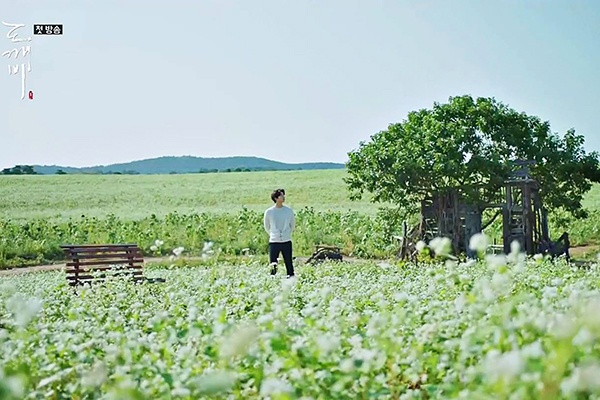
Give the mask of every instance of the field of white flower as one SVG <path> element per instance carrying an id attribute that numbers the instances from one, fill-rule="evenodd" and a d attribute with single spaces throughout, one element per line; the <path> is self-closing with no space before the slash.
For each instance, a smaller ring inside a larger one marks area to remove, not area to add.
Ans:
<path id="1" fill-rule="evenodd" d="M 146 276 L 166 278 L 166 283 L 137 285 L 118 279 L 73 293 L 61 271 L 1 278 L 0 285 L 0 398 L 57 399 L 112 398 L 116 399 L 263 398 L 283 399 L 376 398 L 461 398 L 466 399 L 521 398 L 580 398 L 585 395 L 600 396 L 600 268 L 576 268 L 563 261 L 527 260 L 516 252 L 508 257 L 492 257 L 483 262 L 406 265 L 376 264 L 330 264 L 297 267 L 298 279 L 269 276 L 267 268 L 257 263 L 237 266 L 169 268 L 148 268 Z"/>

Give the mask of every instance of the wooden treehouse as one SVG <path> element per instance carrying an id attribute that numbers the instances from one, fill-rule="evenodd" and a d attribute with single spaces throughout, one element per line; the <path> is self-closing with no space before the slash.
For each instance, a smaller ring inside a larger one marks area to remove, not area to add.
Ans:
<path id="1" fill-rule="evenodd" d="M 555 243 L 551 241 L 549 235 L 547 210 L 542 205 L 539 183 L 531 177 L 529 167 L 534 161 L 518 161 L 514 163 L 516 168 L 506 181 L 502 190 L 505 202 L 498 204 L 468 204 L 463 201 L 459 191 L 455 190 L 432 196 L 423 200 L 421 204 L 421 223 L 410 235 L 405 233 L 400 254 L 403 257 L 407 255 L 410 236 L 428 241 L 436 237 L 447 237 L 451 239 L 454 254 L 465 253 L 469 256 L 475 256 L 469 248 L 469 242 L 472 236 L 483 231 L 501 214 L 503 221 L 503 251 L 509 254 L 513 241 L 519 242 L 522 250 L 531 255 L 539 253 L 549 253 L 555 256 L 563 254 L 569 257 L 569 245 L 568 234 L 564 233 Z M 497 209 L 495 216 L 484 226 L 482 226 L 482 214 L 487 209 Z"/>
<path id="2" fill-rule="evenodd" d="M 512 241 L 518 241 L 527 254 L 542 254 L 549 253 L 555 256 L 565 254 L 569 259 L 569 242 L 568 233 L 563 233 L 559 239 L 553 243 L 550 239 L 548 224 L 548 212 L 543 206 L 540 194 L 540 187 L 538 182 L 531 177 L 528 165 L 533 165 L 534 161 L 523 161 L 515 163 L 521 167 L 514 171 L 510 179 L 505 182 L 504 194 L 506 200 L 502 207 L 503 219 L 503 238 L 504 252 L 509 254 Z"/>

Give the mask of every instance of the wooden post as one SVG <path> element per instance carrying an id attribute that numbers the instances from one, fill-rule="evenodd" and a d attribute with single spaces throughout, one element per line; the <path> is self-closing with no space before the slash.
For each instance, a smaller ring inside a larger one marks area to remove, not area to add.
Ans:
<path id="1" fill-rule="evenodd" d="M 461 250 L 461 239 L 464 234 L 462 227 L 460 212 L 460 198 L 457 191 L 452 190 L 451 194 L 452 212 L 453 213 L 452 220 L 452 233 L 453 251 L 455 255 L 460 254 Z"/>
<path id="2" fill-rule="evenodd" d="M 403 261 L 406 258 L 407 252 L 408 233 L 406 221 L 403 221 L 402 240 L 400 251 L 400 256 Z"/>
<path id="3" fill-rule="evenodd" d="M 134 282 L 137 280 L 137 275 L 136 277 L 135 272 L 133 258 L 133 253 L 130 247 L 128 246 L 126 251 L 128 259 L 128 269 L 131 276 L 133 278 Z"/>
<path id="4" fill-rule="evenodd" d="M 426 216 L 425 215 L 425 200 L 421 200 L 421 214 L 419 230 L 420 232 L 420 238 L 424 239 L 426 231 L 426 227 L 425 220 Z"/>
<path id="5" fill-rule="evenodd" d="M 531 255 L 535 254 L 533 233 L 535 222 L 535 215 L 532 210 L 531 187 L 529 183 L 525 183 L 522 187 L 523 197 L 523 223 L 525 239 L 525 245 L 527 254 Z"/>
<path id="6" fill-rule="evenodd" d="M 446 230 L 445 218 L 446 218 L 445 206 L 446 200 L 445 195 L 436 195 L 434 198 L 434 203 L 435 217 L 437 220 L 437 226 L 438 236 L 443 236 Z"/>
<path id="7" fill-rule="evenodd" d="M 506 191 L 506 202 L 503 206 L 503 237 L 504 253 L 509 254 L 511 250 L 511 245 L 510 222 L 511 217 L 512 197 L 512 190 L 510 185 L 506 185 L 505 189 Z"/>
<path id="8" fill-rule="evenodd" d="M 542 207 L 542 239 L 547 243 L 551 242 L 550 241 L 549 235 L 548 220 L 548 214 L 546 209 Z"/>
<path id="9" fill-rule="evenodd" d="M 75 265 L 75 286 L 76 288 L 79 284 L 79 277 L 80 267 L 79 263 L 80 261 L 78 257 L 78 254 L 76 250 L 71 250 L 73 256 L 72 258 Z"/>
<path id="10" fill-rule="evenodd" d="M 469 244 L 472 236 L 478 233 L 481 233 L 482 227 L 482 214 L 480 208 L 473 205 L 465 206 L 465 237 L 464 244 L 466 251 L 467 256 L 474 259 L 477 255 L 477 253 L 469 248 Z"/>
<path id="11" fill-rule="evenodd" d="M 538 188 L 535 182 L 531 194 L 532 198 L 534 226 L 533 227 L 533 233 L 534 253 L 540 253 L 546 250 L 545 248 L 547 245 L 543 237 L 543 219 L 541 205 L 541 201 Z"/>

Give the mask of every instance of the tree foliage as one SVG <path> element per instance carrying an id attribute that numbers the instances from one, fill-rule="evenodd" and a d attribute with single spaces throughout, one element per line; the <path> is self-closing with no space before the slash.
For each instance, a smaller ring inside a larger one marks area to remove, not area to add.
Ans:
<path id="1" fill-rule="evenodd" d="M 1 174 L 6 175 L 33 175 L 37 174 L 32 166 L 28 165 L 17 165 L 14 167 L 10 168 L 6 168 L 1 171 Z"/>
<path id="2" fill-rule="evenodd" d="M 360 198 L 364 192 L 372 193 L 374 202 L 388 201 L 404 206 L 411 206 L 427 196 L 457 190 L 467 201 L 490 203 L 502 201 L 500 188 L 511 173 L 512 163 L 517 160 L 533 160 L 536 164 L 530 167 L 532 175 L 540 182 L 543 201 L 549 210 L 562 208 L 579 218 L 585 215 L 581 202 L 584 194 L 591 188 L 592 182 L 600 182 L 599 155 L 595 152 L 586 154 L 583 146 L 584 138 L 571 129 L 562 137 L 551 131 L 549 122 L 514 110 L 492 98 L 473 98 L 468 95 L 450 98 L 447 104 L 434 103 L 433 108 L 410 112 L 403 122 L 389 125 L 388 129 L 371 136 L 370 142 L 361 142 L 359 148 L 349 153 L 347 184 L 354 198 Z"/>

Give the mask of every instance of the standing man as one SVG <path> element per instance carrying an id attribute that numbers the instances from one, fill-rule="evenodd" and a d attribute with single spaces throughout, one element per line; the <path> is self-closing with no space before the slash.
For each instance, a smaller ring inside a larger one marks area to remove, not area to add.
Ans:
<path id="1" fill-rule="evenodd" d="M 269 236 L 269 250 L 270 264 L 272 268 L 271 274 L 275 275 L 277 271 L 277 265 L 279 253 L 282 253 L 285 263 L 288 277 L 294 276 L 292 260 L 292 247 L 291 234 L 295 227 L 295 216 L 292 209 L 283 205 L 285 198 L 285 193 L 284 189 L 276 189 L 271 195 L 271 199 L 275 204 L 264 212 L 264 227 Z"/>

